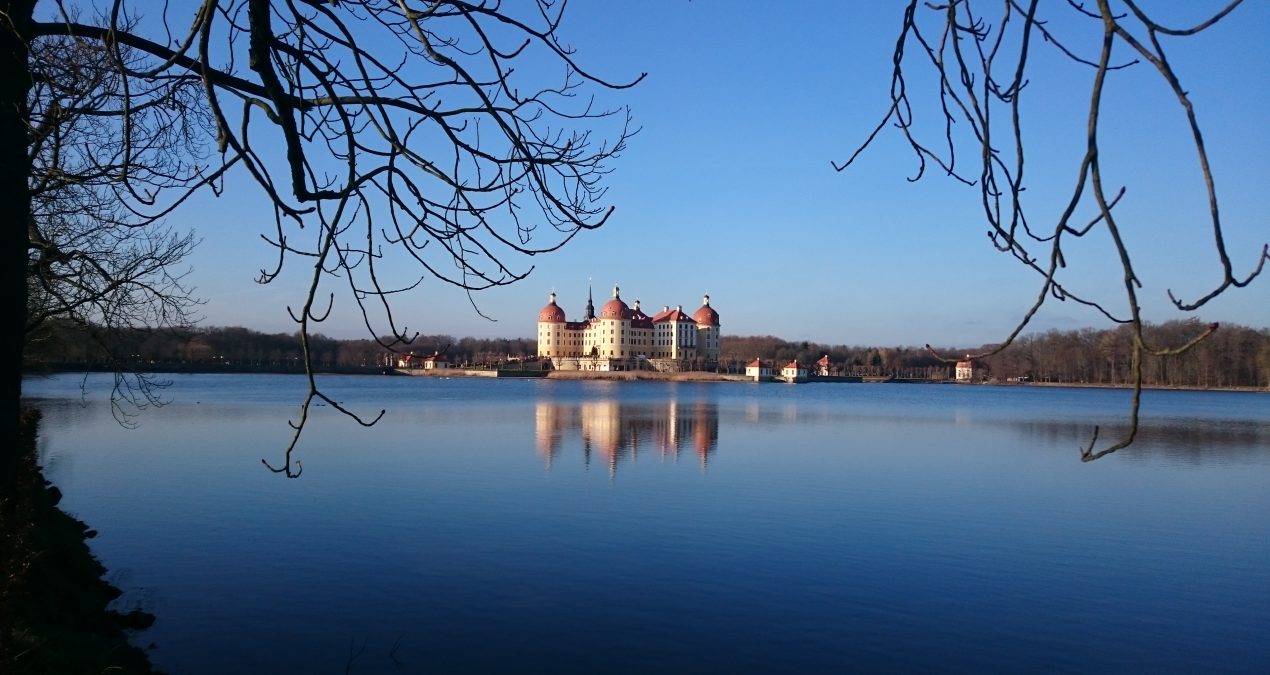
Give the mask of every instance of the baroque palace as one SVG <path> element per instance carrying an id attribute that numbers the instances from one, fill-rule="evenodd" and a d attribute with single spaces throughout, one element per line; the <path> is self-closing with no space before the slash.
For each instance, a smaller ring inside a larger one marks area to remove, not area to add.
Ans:
<path id="1" fill-rule="evenodd" d="M 614 286 L 612 299 L 605 303 L 597 316 L 589 291 L 585 314 L 580 321 L 567 321 L 564 310 L 556 304 L 556 294 L 552 292 L 548 303 L 540 312 L 538 318 L 538 357 L 551 361 L 554 369 L 607 371 L 644 370 L 676 371 L 712 367 L 718 360 L 720 341 L 720 316 L 710 305 L 710 297 L 706 295 L 700 308 L 691 317 L 679 307 L 665 307 L 652 317 L 642 311 L 638 299 L 631 308 L 620 298 L 620 289 Z"/>

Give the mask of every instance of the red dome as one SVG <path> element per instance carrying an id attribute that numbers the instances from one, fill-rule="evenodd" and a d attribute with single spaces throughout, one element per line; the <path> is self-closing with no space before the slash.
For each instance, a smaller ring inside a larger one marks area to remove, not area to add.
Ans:
<path id="1" fill-rule="evenodd" d="M 629 307 L 619 298 L 614 298 L 606 303 L 602 308 L 600 314 L 600 319 L 615 319 L 620 320 L 625 318 L 629 318 Z"/>
<path id="2" fill-rule="evenodd" d="M 562 323 L 566 322 L 565 311 L 553 302 L 551 302 L 540 311 L 538 319 L 539 323 Z"/>
<path id="3" fill-rule="evenodd" d="M 695 312 L 692 318 L 697 324 L 707 326 L 720 326 L 719 315 L 709 304 L 709 295 L 704 297 L 704 305 Z"/>
<path id="4" fill-rule="evenodd" d="M 719 314 L 709 306 L 702 306 L 693 316 L 694 321 L 700 325 L 711 326 L 719 326 Z"/>

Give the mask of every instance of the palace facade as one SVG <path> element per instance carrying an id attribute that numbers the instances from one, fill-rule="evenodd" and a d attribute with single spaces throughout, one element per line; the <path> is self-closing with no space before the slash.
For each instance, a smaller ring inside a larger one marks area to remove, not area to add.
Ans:
<path id="1" fill-rule="evenodd" d="M 554 368 L 561 370 L 583 370 L 616 371 L 644 369 L 672 371 L 711 367 L 718 361 L 720 333 L 719 315 L 710 305 L 710 297 L 706 295 L 700 308 L 691 317 L 680 307 L 665 306 L 652 317 L 642 311 L 638 299 L 631 308 L 620 298 L 620 288 L 614 286 L 612 299 L 605 303 L 597 315 L 589 292 L 585 314 L 580 321 L 568 321 L 563 309 L 557 305 L 555 292 L 550 293 L 548 304 L 540 311 L 538 319 L 538 357 L 552 362 Z"/>

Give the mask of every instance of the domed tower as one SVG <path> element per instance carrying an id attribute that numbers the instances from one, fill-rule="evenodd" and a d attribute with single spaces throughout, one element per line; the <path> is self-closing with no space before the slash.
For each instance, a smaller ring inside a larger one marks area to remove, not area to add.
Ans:
<path id="1" fill-rule="evenodd" d="M 624 359 L 631 356 L 628 349 L 631 317 L 631 311 L 624 301 L 620 297 L 620 288 L 615 286 L 613 290 L 613 298 L 604 304 L 600 310 L 596 350 L 598 356 L 607 358 Z"/>
<path id="2" fill-rule="evenodd" d="M 540 312 L 538 318 L 538 348 L 537 353 L 539 357 L 549 358 L 564 355 L 561 351 L 566 318 L 563 309 L 556 304 L 556 295 L 554 291 L 549 295 L 549 302 Z"/>
<path id="3" fill-rule="evenodd" d="M 719 314 L 710 305 L 710 297 L 707 293 L 703 299 L 703 305 L 694 313 L 693 318 L 697 324 L 698 334 L 697 346 L 699 355 L 703 358 L 707 365 L 718 363 L 720 348 L 720 325 Z"/>
<path id="4" fill-rule="evenodd" d="M 615 286 L 613 290 L 613 298 L 609 301 L 601 308 L 600 317 L 601 320 L 612 319 L 619 319 L 628 314 L 629 307 L 620 299 L 620 288 Z"/>

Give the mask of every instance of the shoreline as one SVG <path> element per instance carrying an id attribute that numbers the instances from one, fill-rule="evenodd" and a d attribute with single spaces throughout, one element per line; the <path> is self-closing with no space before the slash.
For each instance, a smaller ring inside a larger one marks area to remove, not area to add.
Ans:
<path id="1" fill-rule="evenodd" d="M 753 378 L 748 378 L 744 375 L 715 373 L 700 371 L 672 372 L 663 373 L 646 371 L 605 372 L 577 371 L 548 371 L 545 379 L 570 380 L 588 380 L 592 379 L 626 381 L 663 381 L 686 382 L 752 382 Z"/>
<path id="2" fill-rule="evenodd" d="M 1151 385 L 1143 384 L 1142 390 L 1175 391 L 1212 391 L 1258 393 L 1270 393 L 1270 388 L 1264 387 L 1237 386 L 1221 387 L 1210 387 L 1186 385 Z M 1134 387 L 1130 384 L 1093 383 L 1039 382 L 1017 383 L 1008 383 L 996 382 L 994 383 L 984 383 L 1000 386 L 1045 387 L 1056 388 L 1124 389 L 1129 391 Z"/>
<path id="3" fill-rule="evenodd" d="M 455 368 L 447 369 L 395 369 L 389 374 L 411 377 L 427 377 L 440 378 L 455 377 L 478 378 L 575 380 L 638 381 L 728 382 L 748 382 L 753 380 L 743 375 L 717 373 L 702 371 L 661 372 L 655 371 L 593 371 L 559 370 L 540 371 L 530 370 L 475 370 Z"/>
<path id="4" fill-rule="evenodd" d="M 587 371 L 565 370 L 536 371 L 532 370 L 481 370 L 454 368 L 442 369 L 407 369 L 383 367 L 343 368 L 316 371 L 316 375 L 368 375 L 447 378 L 452 377 L 475 378 L 622 381 L 709 382 L 754 382 L 753 378 L 744 375 L 703 371 L 662 372 L 656 371 Z M 868 384 L 935 384 L 965 386 L 1035 387 L 1050 388 L 1133 389 L 1131 384 L 1072 382 L 959 382 L 947 380 L 900 380 L 873 382 Z M 303 371 L 284 369 L 225 368 L 205 369 L 158 370 L 148 374 L 156 375 L 173 374 L 253 374 L 304 375 Z M 1270 387 L 1233 386 L 1225 387 L 1209 387 L 1186 385 L 1148 385 L 1143 385 L 1143 390 L 1173 391 L 1214 391 L 1270 394 Z M 36 377 L 54 374 L 78 374 L 88 372 L 108 372 L 103 369 L 84 369 L 56 368 L 24 371 L 23 377 Z M 858 383 L 854 378 L 848 379 L 836 376 L 827 378 L 812 377 L 798 384 L 843 384 Z M 778 380 L 769 380 L 762 383 L 786 384 Z"/>
<path id="5" fill-rule="evenodd" d="M 703 371 L 664 372 L 650 371 L 619 371 L 615 372 L 567 370 L 537 371 L 507 371 L 452 369 L 393 369 L 392 375 L 419 377 L 527 378 L 561 380 L 640 381 L 715 382 L 754 382 L 754 378 L 743 375 L 715 373 Z M 935 384 L 965 386 L 979 386 L 1118 389 L 1131 390 L 1131 384 L 1056 382 L 990 382 L 974 383 L 949 380 L 896 380 L 891 382 L 876 382 L 867 384 Z M 1181 385 L 1143 385 L 1143 390 L 1216 391 L 1258 393 L 1270 393 L 1270 387 L 1208 387 Z M 853 384 L 838 378 L 820 378 L 812 377 L 797 384 Z M 769 380 L 762 383 L 786 384 L 778 380 Z"/>
<path id="6" fill-rule="evenodd" d="M 111 582 L 108 571 L 90 549 L 87 541 L 98 534 L 90 526 L 61 508 L 62 492 L 46 479 L 37 458 L 40 412 L 26 407 L 19 422 L 20 446 L 15 479 L 0 497 L 0 561 L 5 573 L 0 582 L 0 671 L 18 673 L 155 673 L 146 648 L 135 646 L 149 640 L 145 631 L 157 618 L 141 607 L 118 606 L 123 591 Z"/>

